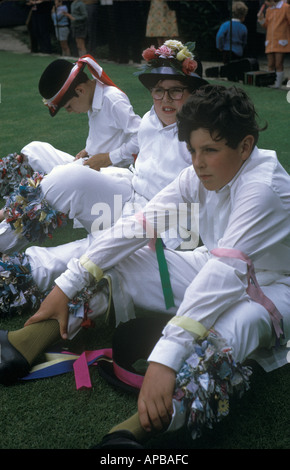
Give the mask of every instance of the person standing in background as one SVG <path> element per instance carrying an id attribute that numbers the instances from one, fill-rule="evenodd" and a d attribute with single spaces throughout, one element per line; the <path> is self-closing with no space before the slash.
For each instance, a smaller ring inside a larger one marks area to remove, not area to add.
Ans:
<path id="1" fill-rule="evenodd" d="M 285 53 L 290 53 L 290 5 L 282 0 L 270 0 L 266 2 L 268 6 L 265 17 L 261 8 L 258 14 L 258 21 L 266 30 L 265 52 L 267 56 L 269 71 L 276 71 L 276 81 L 271 87 L 276 88 L 280 88 L 282 84 L 284 76 L 284 61 Z"/>
<path id="2" fill-rule="evenodd" d="M 232 60 L 236 60 L 242 58 L 244 53 L 244 49 L 247 43 L 247 37 L 248 33 L 247 28 L 243 23 L 245 20 L 248 10 L 248 8 L 244 2 L 238 1 L 232 3 L 232 19 L 225 22 L 220 26 L 216 36 L 216 46 L 222 53 L 222 59 L 224 64 L 228 63 Z"/>
<path id="3" fill-rule="evenodd" d="M 140 63 L 140 53 L 143 47 L 143 40 L 145 35 L 146 23 L 146 15 L 144 15 L 145 8 L 144 3 L 148 3 L 146 2 L 133 0 L 133 1 L 122 0 L 113 2 L 115 19 L 115 30 L 117 61 L 122 64 L 128 64 L 131 60 L 135 63 Z"/>
<path id="4" fill-rule="evenodd" d="M 97 41 L 98 16 L 99 12 L 98 7 L 98 0 L 84 0 L 85 5 L 87 10 L 88 18 L 88 23 L 87 28 L 88 26 L 87 48 L 88 53 L 92 55 L 93 57 L 96 53 Z"/>
<path id="5" fill-rule="evenodd" d="M 68 39 L 70 31 L 69 26 L 69 20 L 64 13 L 68 13 L 67 7 L 63 4 L 62 0 L 55 0 L 55 4 L 52 9 L 51 16 L 54 24 L 56 37 L 60 44 L 62 51 L 62 56 L 70 56 L 70 50 L 68 44 Z"/>
<path id="6" fill-rule="evenodd" d="M 87 30 L 88 16 L 86 7 L 82 0 L 73 0 L 71 7 L 71 13 L 64 13 L 71 21 L 71 27 L 74 39 L 75 38 L 78 51 L 80 57 L 86 54 L 86 44 Z"/>
<path id="7" fill-rule="evenodd" d="M 176 16 L 176 12 L 170 9 L 166 1 L 162 0 L 151 0 L 149 12 L 147 20 L 146 35 L 147 38 L 157 38 L 157 42 L 159 46 L 163 43 L 165 39 L 172 38 L 177 38 L 179 34 Z"/>
<path id="8" fill-rule="evenodd" d="M 41 0 L 28 0 L 27 5 L 32 7 L 31 12 L 29 24 L 27 25 L 29 30 L 31 42 L 31 52 L 36 53 L 38 52 L 43 53 L 51 54 L 51 42 L 50 37 L 52 25 L 51 18 L 51 3 Z"/>
<path id="9" fill-rule="evenodd" d="M 108 45 L 109 50 L 108 53 L 108 59 L 113 61 L 117 61 L 118 57 L 117 49 L 116 30 L 116 20 L 115 5 L 113 4 L 113 0 L 100 0 L 100 15 L 102 19 L 102 24 L 105 25 L 104 31 L 102 31 L 103 37 L 105 37 L 105 41 Z"/>

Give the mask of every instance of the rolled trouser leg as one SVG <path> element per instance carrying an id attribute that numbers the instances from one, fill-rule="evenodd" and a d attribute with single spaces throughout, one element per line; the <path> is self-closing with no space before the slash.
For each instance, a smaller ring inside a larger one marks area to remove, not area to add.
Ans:
<path id="1" fill-rule="evenodd" d="M 41 172 L 47 174 L 56 166 L 58 165 L 71 163 L 75 158 L 71 155 L 62 151 L 54 148 L 51 144 L 44 142 L 34 141 L 24 146 L 21 152 L 26 158 L 33 171 Z"/>
<path id="2" fill-rule="evenodd" d="M 130 199 L 132 192 L 131 182 L 128 178 L 119 176 L 106 174 L 93 170 L 87 166 L 73 164 L 59 166 L 43 179 L 41 186 L 44 197 L 47 202 L 59 212 L 67 214 L 70 219 L 76 218 L 90 234 L 92 225 L 98 217 L 101 217 L 100 229 L 104 229 L 112 225 L 121 215 L 124 203 Z"/>
<path id="3" fill-rule="evenodd" d="M 43 175 L 35 172 L 31 177 L 23 179 L 19 185 L 11 195 L 7 199 L 4 209 L 5 221 L 2 222 L 2 229 L 0 236 L 2 235 L 2 240 L 0 243 L 1 251 L 8 253 L 22 249 L 26 244 L 31 243 L 42 244 L 48 235 L 51 237 L 54 230 L 65 223 L 66 216 L 54 209 L 47 202 L 44 198 L 41 187 L 41 183 Z"/>
<path id="4" fill-rule="evenodd" d="M 20 251 L 24 249 L 27 245 L 29 243 L 27 239 L 17 234 L 15 230 L 12 229 L 11 225 L 4 220 L 0 224 L 0 253 L 10 254 L 16 251 Z"/>

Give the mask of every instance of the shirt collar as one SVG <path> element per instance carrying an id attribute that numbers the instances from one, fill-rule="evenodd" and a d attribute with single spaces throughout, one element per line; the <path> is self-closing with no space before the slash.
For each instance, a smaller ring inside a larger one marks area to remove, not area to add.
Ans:
<path id="1" fill-rule="evenodd" d="M 281 0 L 281 1 L 277 3 L 277 4 L 270 7 L 272 9 L 277 9 L 281 8 L 284 2 L 283 0 Z"/>
<path id="2" fill-rule="evenodd" d="M 177 123 L 176 122 L 172 124 L 165 126 L 164 127 L 162 123 L 159 118 L 160 117 L 158 117 L 153 105 L 151 108 L 150 113 L 151 117 L 152 115 L 153 117 L 154 122 L 155 120 L 156 128 L 161 131 L 164 130 L 168 130 L 173 129 L 177 127 Z"/>
<path id="3" fill-rule="evenodd" d="M 100 110 L 102 106 L 103 100 L 104 89 L 104 85 L 100 83 L 96 78 L 95 80 L 96 84 L 93 98 L 92 105 L 92 112 L 95 112 Z"/>
<path id="4" fill-rule="evenodd" d="M 244 172 L 248 165 L 250 161 L 254 158 L 257 151 L 257 147 L 255 146 L 248 159 L 243 163 L 241 167 L 232 179 L 232 180 L 219 190 L 215 192 L 218 193 L 222 192 L 226 189 L 224 188 L 230 189 L 233 185 L 242 172 Z"/>

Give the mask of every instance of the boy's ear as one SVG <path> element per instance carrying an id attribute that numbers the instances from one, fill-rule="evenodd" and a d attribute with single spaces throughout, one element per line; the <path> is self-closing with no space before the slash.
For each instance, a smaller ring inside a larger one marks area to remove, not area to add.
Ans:
<path id="1" fill-rule="evenodd" d="M 83 84 L 79 84 L 75 89 L 75 93 L 79 96 L 78 97 L 83 94 L 85 93 L 85 88 L 81 85 Z"/>
<path id="2" fill-rule="evenodd" d="M 247 135 L 240 143 L 240 150 L 242 159 L 245 161 L 250 155 L 251 154 L 255 144 L 255 140 L 253 135 Z"/>

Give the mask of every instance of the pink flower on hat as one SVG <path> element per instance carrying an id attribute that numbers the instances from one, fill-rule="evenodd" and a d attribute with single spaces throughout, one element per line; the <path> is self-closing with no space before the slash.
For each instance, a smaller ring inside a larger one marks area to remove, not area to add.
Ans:
<path id="1" fill-rule="evenodd" d="M 186 75 L 190 75 L 193 71 L 194 73 L 198 65 L 196 61 L 192 59 L 188 58 L 187 58 L 183 61 L 182 66 L 182 70 Z"/>
<path id="2" fill-rule="evenodd" d="M 167 58 L 174 57 L 173 54 L 172 50 L 168 47 L 164 45 L 163 45 L 156 50 L 156 54 L 163 58 Z"/>
<path id="3" fill-rule="evenodd" d="M 143 60 L 149 61 L 155 58 L 155 56 L 156 50 L 154 46 L 152 46 L 143 51 L 142 56 L 145 59 Z"/>

